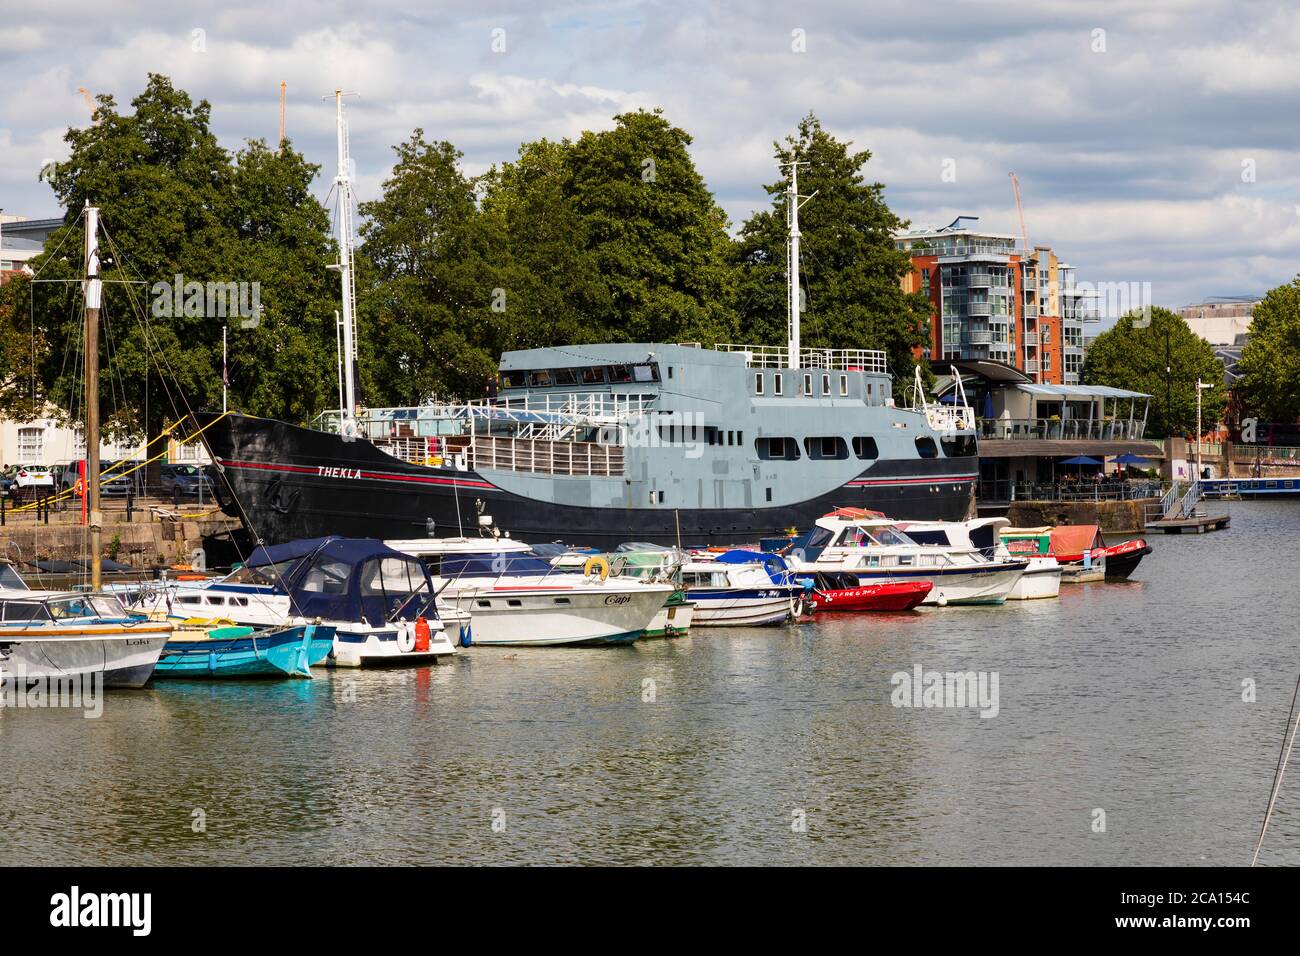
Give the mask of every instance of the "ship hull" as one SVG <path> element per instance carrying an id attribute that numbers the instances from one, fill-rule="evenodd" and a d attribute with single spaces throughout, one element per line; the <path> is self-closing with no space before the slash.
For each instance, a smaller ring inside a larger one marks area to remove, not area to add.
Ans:
<path id="1" fill-rule="evenodd" d="M 422 466 L 395 459 L 366 440 L 352 440 L 267 419 L 232 414 L 200 416 L 204 442 L 222 474 L 218 490 L 224 512 L 240 519 L 251 536 L 268 544 L 332 534 L 387 539 L 474 534 L 482 514 L 513 537 L 529 543 L 557 541 L 611 549 L 626 541 L 719 545 L 747 543 L 808 526 L 833 508 L 849 506 L 878 510 L 898 520 L 964 520 L 970 513 L 976 458 L 942 458 L 906 461 L 877 461 L 868 472 L 826 493 L 771 507 L 681 508 L 585 507 L 509 492 L 493 484 L 491 473 Z M 580 477 L 554 476 L 555 483 L 588 481 Z"/>

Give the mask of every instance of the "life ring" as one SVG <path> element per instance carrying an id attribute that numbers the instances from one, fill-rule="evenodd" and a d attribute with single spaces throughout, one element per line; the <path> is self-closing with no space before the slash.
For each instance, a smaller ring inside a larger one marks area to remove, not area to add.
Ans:
<path id="1" fill-rule="evenodd" d="M 588 577 L 593 576 L 594 570 L 599 570 L 600 579 L 603 583 L 608 577 L 610 572 L 610 565 L 607 559 L 602 556 L 594 555 L 587 559 L 584 565 L 584 575 Z"/>
<path id="2" fill-rule="evenodd" d="M 401 653 L 410 653 L 416 648 L 416 638 L 413 627 L 405 623 L 400 623 L 397 625 L 396 640 L 398 648 Z"/>

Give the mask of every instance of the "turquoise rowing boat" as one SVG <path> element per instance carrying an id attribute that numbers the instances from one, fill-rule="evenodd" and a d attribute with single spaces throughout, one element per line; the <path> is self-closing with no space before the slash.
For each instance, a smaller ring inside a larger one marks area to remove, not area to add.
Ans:
<path id="1" fill-rule="evenodd" d="M 206 628 L 200 627 L 180 628 L 166 644 L 154 672 L 157 678 L 192 679 L 271 677 L 311 677 L 310 668 L 325 661 L 333 646 L 335 631 L 333 626 L 313 624 L 259 630 L 246 626 Z"/>

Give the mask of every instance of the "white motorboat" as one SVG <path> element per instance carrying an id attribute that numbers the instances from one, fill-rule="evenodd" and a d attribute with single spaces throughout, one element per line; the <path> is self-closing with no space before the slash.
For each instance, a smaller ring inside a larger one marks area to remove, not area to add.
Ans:
<path id="1" fill-rule="evenodd" d="M 696 605 L 693 621 L 696 626 L 755 626 L 776 625 L 800 615 L 799 604 L 806 590 L 804 584 L 794 579 L 785 561 L 776 555 L 733 549 L 719 554 L 698 553 L 682 568 L 682 577 L 688 599 Z"/>
<path id="2" fill-rule="evenodd" d="M 1029 565 L 1024 575 L 1008 599 L 1033 599 L 1058 597 L 1061 583 L 1067 568 L 1052 554 L 1050 528 L 1014 529 L 1008 527 L 1009 522 L 997 527 L 999 553 L 1028 560 Z"/>
<path id="3" fill-rule="evenodd" d="M 854 508 L 840 508 L 818 519 L 813 529 L 793 542 L 788 550 L 795 572 L 852 573 L 862 584 L 886 581 L 927 580 L 933 585 L 923 604 L 930 605 L 1002 604 L 1026 571 L 1028 561 L 985 555 L 976 547 L 916 543 L 899 524 L 877 512 Z"/>
<path id="4" fill-rule="evenodd" d="M 335 627 L 334 647 L 325 665 L 342 667 L 429 663 L 456 653 L 436 604 L 433 585 L 422 563 L 375 540 L 331 537 L 256 548 L 242 567 L 221 578 L 202 581 L 170 581 L 121 586 L 131 609 L 170 620 L 222 622 L 263 627 L 317 622 Z M 456 628 L 462 627 L 461 614 L 455 611 Z"/>
<path id="5" fill-rule="evenodd" d="M 24 588 L 0 588 L 0 676 L 7 684 L 12 680 L 73 681 L 99 678 L 105 687 L 137 688 L 146 685 L 173 630 L 169 623 L 144 621 L 130 615 L 114 595 L 102 593 L 38 591 Z"/>
<path id="6" fill-rule="evenodd" d="M 1006 600 L 1026 600 L 1058 597 L 1063 568 L 1047 547 L 1040 550 L 1028 540 L 1017 538 L 1013 540 L 1002 536 L 1011 523 L 1005 517 L 979 518 L 961 522 L 906 522 L 900 526 L 908 537 L 920 544 L 979 550 L 986 556 L 1007 560 L 1025 560 L 1029 563 L 1022 576 L 1007 595 Z"/>
<path id="7" fill-rule="evenodd" d="M 687 634 L 692 623 L 696 605 L 688 597 L 681 579 L 681 572 L 687 558 L 686 554 L 678 549 L 647 543 L 636 542 L 621 544 L 615 553 L 603 555 L 610 562 L 611 575 L 672 584 L 675 588 L 642 636 L 649 637 L 672 637 Z M 584 568 L 587 560 L 596 552 L 567 549 L 560 545 L 533 545 L 534 551 L 549 559 L 555 567 L 574 571 Z"/>
<path id="8" fill-rule="evenodd" d="M 601 556 L 588 556 L 581 572 L 557 567 L 524 544 L 505 538 L 429 538 L 388 541 L 392 548 L 425 561 L 443 600 L 472 615 L 472 644 L 481 645 L 531 646 L 629 643 L 646 634 L 674 590 L 673 585 L 610 574 L 609 561 Z"/>

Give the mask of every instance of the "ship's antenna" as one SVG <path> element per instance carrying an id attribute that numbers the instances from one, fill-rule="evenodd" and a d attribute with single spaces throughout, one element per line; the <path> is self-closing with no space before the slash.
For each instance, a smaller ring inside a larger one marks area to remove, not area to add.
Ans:
<path id="1" fill-rule="evenodd" d="M 355 320 L 355 297 L 352 231 L 352 190 L 348 136 L 343 109 L 343 96 L 358 94 L 336 89 L 333 95 L 336 105 L 336 127 L 338 162 L 338 170 L 335 182 L 338 189 L 339 263 L 331 268 L 338 268 L 341 280 L 342 321 L 343 403 L 340 418 L 340 433 L 346 437 L 354 437 L 357 429 L 355 418 L 356 406 L 355 362 L 357 354 Z"/>
<path id="2" fill-rule="evenodd" d="M 805 198 L 798 195 L 797 170 L 800 165 L 807 166 L 811 164 L 792 159 L 789 163 L 781 164 L 790 168 L 790 178 L 787 193 L 787 214 L 789 230 L 788 249 L 788 344 L 787 367 L 793 369 L 800 368 L 801 345 L 800 338 L 801 302 L 799 273 L 801 232 L 799 227 L 798 212 L 801 206 L 816 195 L 816 191 Z"/>

